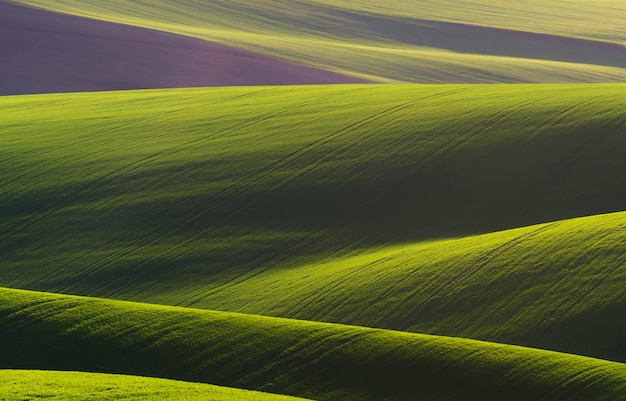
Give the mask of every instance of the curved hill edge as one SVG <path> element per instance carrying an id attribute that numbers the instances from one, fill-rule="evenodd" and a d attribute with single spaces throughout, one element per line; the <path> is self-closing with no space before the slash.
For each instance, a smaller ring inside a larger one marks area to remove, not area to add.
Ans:
<path id="1" fill-rule="evenodd" d="M 190 294 L 183 304 L 187 306 L 219 305 L 222 310 L 383 328 L 406 331 L 463 337 L 543 348 L 625 362 L 626 355 L 621 334 L 626 327 L 621 317 L 626 311 L 626 300 L 621 290 L 626 277 L 626 212 L 612 213 L 571 219 L 455 239 L 431 240 L 413 244 L 394 245 L 289 268 L 275 268 L 250 274 L 211 289 Z"/>
<path id="2" fill-rule="evenodd" d="M 5 286 L 37 290 L 332 321 L 463 336 L 546 347 L 622 361 L 626 353 L 619 336 L 625 304 L 622 287 L 623 214 L 599 217 L 587 232 L 582 221 L 566 222 L 515 241 L 516 233 L 493 234 L 488 243 L 474 244 L 471 239 L 448 243 L 465 245 L 468 252 L 446 248 L 454 258 L 442 258 L 435 245 L 424 245 L 410 258 L 397 257 L 389 269 L 370 268 L 380 276 L 359 275 L 355 266 L 341 264 L 348 256 L 431 239 L 462 236 L 623 209 L 625 199 L 624 85 L 504 86 L 341 85 L 337 86 L 196 89 L 13 97 L 0 99 L 3 112 L 0 166 L 2 218 L 0 222 L 0 275 Z M 362 303 L 359 313 L 344 314 L 341 309 L 373 294 L 368 282 L 383 282 L 374 294 L 385 304 Z M 603 341 L 588 341 L 598 321 L 610 329 L 598 331 Z M 284 282 L 305 283 L 290 294 Z M 300 280 L 295 272 L 315 272 L 317 276 Z M 341 276 L 354 272 L 355 288 Z M 404 283 L 396 268 L 412 274 Z M 479 312 L 496 300 L 489 314 Z M 441 268 L 432 271 L 427 256 Z M 514 294 L 534 305 L 530 310 Z M 308 302 L 324 296 L 329 303 Z M 328 261 L 319 272 L 315 264 Z M 448 290 L 459 298 L 444 296 Z"/>
<path id="3" fill-rule="evenodd" d="M 354 10 L 335 5 L 311 3 L 286 4 L 273 2 L 259 5 L 220 3 L 199 5 L 191 1 L 175 4 L 159 4 L 154 8 L 121 2 L 115 7 L 105 4 L 78 5 L 70 1 L 60 1 L 53 4 L 36 1 L 23 1 L 38 6 L 91 17 L 159 29 L 230 44 L 300 62 L 323 66 L 339 71 L 349 71 L 360 76 L 378 81 L 437 82 L 622 82 L 626 63 L 626 51 L 621 44 L 593 40 L 444 21 L 412 18 L 405 15 L 394 16 Z M 431 54 L 418 51 L 426 48 L 444 49 Z M 219 20 L 201 17 L 215 14 Z M 355 46 L 365 44 L 371 47 Z"/>
<path id="4" fill-rule="evenodd" d="M 624 400 L 626 392 L 626 365 L 583 357 L 501 344 L 294 320 L 41 293 L 3 288 L 0 292 L 0 330 L 3 367 L 93 371 L 163 377 L 289 394 L 323 400 L 410 400 L 419 397 L 431 400 L 481 400 L 488 399 L 529 400 Z"/>
<path id="5" fill-rule="evenodd" d="M 292 397 L 224 387 L 198 383 L 191 383 L 168 379 L 98 373 L 64 371 L 22 370 L 10 370 L 2 369 L 0 373 L 0 398 L 5 401 L 17 401 L 39 399 L 52 399 L 62 401 L 84 401 L 129 399 L 147 401 L 256 401 L 304 401 L 304 399 Z"/>
<path id="6" fill-rule="evenodd" d="M 279 85 L 349 83 L 362 83 L 366 80 L 241 49 L 176 34 L 33 8 L 2 0 L 0 4 L 0 52 L 5 56 L 0 66 L 0 95 L 66 92 L 83 92 L 158 88 L 224 86 Z"/>

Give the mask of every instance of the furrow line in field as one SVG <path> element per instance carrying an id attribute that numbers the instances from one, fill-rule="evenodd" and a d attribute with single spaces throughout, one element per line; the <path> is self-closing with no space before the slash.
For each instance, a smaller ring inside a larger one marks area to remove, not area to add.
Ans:
<path id="1" fill-rule="evenodd" d="M 224 136 L 250 127 L 270 119 L 286 111 L 292 111 L 295 109 L 304 107 L 308 104 L 302 104 L 286 110 L 284 110 L 278 113 L 273 113 L 262 118 L 234 129 L 226 133 L 223 132 L 216 136 L 209 138 L 202 138 L 198 140 L 190 142 L 183 149 L 177 147 L 176 152 L 169 152 L 169 155 L 180 152 L 198 144 L 200 142 L 206 140 L 213 140 Z M 121 251 L 121 256 L 125 256 L 130 254 L 135 250 L 128 250 L 134 245 L 138 245 L 137 249 L 155 242 L 173 225 L 184 224 L 186 221 L 174 221 L 169 224 L 158 228 L 148 235 L 153 237 L 148 243 L 145 243 L 145 236 L 126 247 Z M 90 269 L 98 263 L 96 262 L 80 270 L 74 274 L 66 278 L 64 281 L 70 280 L 79 274 Z M 111 255 L 110 257 L 112 261 L 120 258 L 115 255 Z M 103 266 L 99 266 L 97 270 L 100 270 Z"/>
<path id="2" fill-rule="evenodd" d="M 84 143 L 94 140 L 94 135 L 98 136 L 109 135 L 124 128 L 134 125 L 157 119 L 180 111 L 185 111 L 185 109 L 177 109 L 149 116 L 149 117 L 137 119 L 110 129 L 106 129 L 100 132 L 92 132 L 90 137 L 72 143 L 72 147 L 80 148 L 80 146 L 84 146 Z M 71 161 L 84 159 L 86 155 L 76 152 L 71 156 L 58 159 L 51 163 L 44 164 L 44 166 L 66 165 Z M 15 193 L 10 199 L 14 199 L 18 196 L 23 194 L 35 188 L 41 184 L 46 182 L 48 178 L 44 176 L 41 180 L 37 181 Z M 41 165 L 32 169 L 20 175 L 14 177 L 12 181 L 17 181 L 18 179 L 28 175 L 33 172 L 40 169 Z M 101 151 L 90 155 L 91 159 L 109 152 L 109 148 L 103 147 Z M 113 174 L 117 169 L 96 179 L 104 179 L 109 174 Z M 87 186 L 85 186 L 75 191 L 79 192 Z M 11 184 L 10 180 L 7 184 Z"/>
<path id="3" fill-rule="evenodd" d="M 536 229 L 516 237 L 501 244 L 490 250 L 469 266 L 463 269 L 441 285 L 423 301 L 416 305 L 410 310 L 407 311 L 406 315 L 411 321 L 415 321 L 418 315 L 434 310 L 443 304 L 442 296 L 448 295 L 448 290 L 455 288 L 461 282 L 475 275 L 482 270 L 494 259 L 510 251 L 511 249 L 553 227 L 560 223 L 556 222 L 543 225 Z"/>
<path id="4" fill-rule="evenodd" d="M 368 124 L 385 115 L 392 114 L 407 108 L 424 100 L 445 96 L 459 91 L 458 89 L 441 93 L 394 106 L 381 112 L 362 120 L 358 121 L 313 142 L 283 157 L 279 160 L 258 171 L 246 179 L 254 180 L 268 171 L 280 169 L 291 164 L 298 158 L 312 151 L 317 147 L 320 147 L 328 143 L 338 136 L 347 133 L 355 131 L 359 128 Z M 300 177 L 305 173 L 299 171 L 266 191 L 253 200 L 235 210 L 228 216 L 222 219 L 222 223 L 244 210 L 276 189 Z M 370 132 L 366 132 L 362 135 L 370 134 Z"/>
<path id="5" fill-rule="evenodd" d="M 134 170 L 142 166 L 147 161 L 159 155 L 155 154 L 143 159 L 112 171 L 99 178 L 95 181 L 91 181 L 85 185 L 67 194 L 62 198 L 53 203 L 51 207 L 40 213 L 36 213 L 24 220 L 13 229 L 18 230 L 13 233 L 17 234 L 30 227 L 40 221 L 44 218 L 62 209 L 67 203 L 66 199 L 76 199 L 91 193 L 95 191 L 102 186 L 107 185 L 120 176 L 124 175 L 128 171 Z M 8 230 L 0 233 L 0 236 L 7 234 Z M 185 109 L 181 109 L 167 113 L 169 114 L 180 111 Z M 161 114 L 150 117 L 154 118 L 162 116 Z M 141 121 L 148 120 L 147 118 Z"/>
<path id="6" fill-rule="evenodd" d="M 67 306 L 60 310 L 53 310 L 46 313 L 38 315 L 11 327 L 11 328 L 0 333 L 0 338 L 4 337 L 16 331 L 35 323 L 41 323 L 41 321 L 46 319 L 46 318 L 54 316 L 62 312 L 70 311 L 79 307 L 80 305 L 76 304 Z M 34 308 L 39 309 L 46 304 L 57 303 L 53 300 L 48 300 L 39 303 L 33 306 Z M 29 308 L 25 308 L 20 311 L 22 313 L 26 312 Z"/>
<path id="7" fill-rule="evenodd" d="M 331 234 L 327 232 L 320 237 L 316 236 L 317 233 L 312 233 L 299 240 L 288 248 L 264 259 L 263 262 L 247 270 L 235 277 L 224 282 L 218 286 L 211 289 L 200 294 L 198 298 L 190 303 L 181 303 L 181 305 L 191 306 L 196 305 L 210 297 L 210 296 L 236 286 L 244 282 L 261 275 L 280 263 L 288 261 L 299 252 L 302 252 L 312 248 L 316 242 Z"/>
<path id="8" fill-rule="evenodd" d="M 606 268 L 603 275 L 585 289 L 581 288 L 582 293 L 578 292 L 571 295 L 581 294 L 579 296 L 566 298 L 553 308 L 553 312 L 557 312 L 563 307 L 569 303 L 567 307 L 555 315 L 554 319 L 549 322 L 546 313 L 539 322 L 535 323 L 528 333 L 536 333 L 531 335 L 533 344 L 537 342 L 546 335 L 550 328 L 554 326 L 554 322 L 561 321 L 578 305 L 585 299 L 604 284 L 608 278 L 619 270 L 626 262 L 626 252 L 623 252 L 609 261 L 605 266 L 614 266 Z"/>
<path id="9" fill-rule="evenodd" d="M 239 186 L 241 186 L 244 179 L 228 187 L 208 198 L 202 203 L 193 208 L 189 209 L 184 215 L 177 219 L 172 221 L 166 225 L 158 228 L 140 239 L 131 240 L 131 246 L 137 246 L 136 250 L 130 250 L 126 246 L 120 257 L 126 256 L 143 247 L 152 244 L 162 237 L 161 233 L 166 232 L 173 226 L 184 225 L 192 219 L 200 217 L 204 215 L 201 209 L 208 203 L 215 198 L 234 191 Z M 234 132 L 240 131 L 275 117 L 279 115 L 306 107 L 310 103 L 302 103 L 293 107 L 283 110 L 247 124 L 238 126 L 226 132 L 211 139 L 215 139 Z M 235 97 L 240 98 L 251 94 L 255 94 L 266 91 L 262 90 Z M 120 259 L 114 255 L 113 260 Z M 347 88 L 344 92 L 350 92 Z M 252 174 L 256 175 L 257 173 Z"/>
<path id="10" fill-rule="evenodd" d="M 323 348 L 319 346 L 324 342 L 328 341 L 336 337 L 343 337 L 345 333 L 340 333 L 328 335 L 316 335 L 312 331 L 304 340 L 296 339 L 296 342 L 290 347 L 284 350 L 272 359 L 271 363 L 265 365 L 260 369 L 240 378 L 231 385 L 235 386 L 241 383 L 250 383 L 250 380 L 254 380 L 255 377 L 262 376 L 264 370 L 270 370 L 275 369 L 279 371 L 282 370 L 280 368 L 276 369 L 277 366 L 284 365 L 290 366 L 299 365 L 301 360 L 302 355 L 308 353 L 309 351 L 314 352 L 318 349 Z M 322 331 L 318 329 L 315 331 Z"/>
<path id="11" fill-rule="evenodd" d="M 461 138 L 462 144 L 466 144 L 474 138 L 485 132 L 488 128 L 502 121 L 522 108 L 530 106 L 535 104 L 534 100 L 530 100 L 523 103 L 514 105 L 503 110 L 501 115 L 493 122 L 486 126 L 483 126 L 475 132 Z M 444 155 L 455 149 L 459 148 L 461 145 L 454 139 L 439 147 L 439 149 L 431 153 L 422 166 L 418 171 L 424 171 L 432 167 L 434 162 L 441 159 Z M 401 286 L 412 279 L 411 277 L 407 277 L 397 285 Z M 556 95 L 551 96 L 543 100 L 553 97 L 556 97 Z M 372 202 L 369 198 L 367 201 Z M 404 177 L 405 180 L 408 177 Z"/>
<path id="12" fill-rule="evenodd" d="M 536 99 L 532 99 L 521 103 L 516 103 L 498 112 L 496 119 L 481 126 L 473 132 L 470 132 L 465 135 L 459 136 L 456 140 L 454 139 L 443 145 L 428 157 L 427 162 L 428 163 L 432 164 L 440 160 L 448 154 L 462 148 L 476 138 L 483 134 L 488 130 L 504 121 L 512 115 L 527 107 L 536 105 Z M 424 164 L 424 170 L 429 167 L 425 164 Z M 554 95 L 550 97 L 557 97 Z"/>
<path id="13" fill-rule="evenodd" d="M 253 182 L 257 181 L 258 177 L 265 175 L 267 172 L 277 168 L 281 163 L 298 154 L 298 150 L 283 157 L 279 160 L 271 163 L 267 166 L 255 172 L 223 190 L 214 197 L 221 196 L 226 198 L 231 194 L 236 192 L 241 187 L 249 186 L 249 182 Z M 187 244 L 192 242 L 198 237 L 203 235 L 210 230 L 214 230 L 230 219 L 236 213 L 231 213 L 231 214 L 223 218 L 208 229 L 203 231 L 196 235 L 176 245 L 175 247 L 182 250 L 174 257 L 170 257 L 169 260 L 174 260 L 193 250 L 193 248 L 184 248 Z M 200 217 L 195 213 L 195 209 L 186 214 L 191 218 L 196 218 Z M 291 112 L 295 109 L 307 106 L 309 104 L 302 104 L 290 110 Z M 188 221 L 180 221 L 180 219 L 175 224 L 184 224 Z M 258 267 L 248 270 L 247 272 L 258 269 Z M 351 127 L 359 123 L 358 122 L 348 126 Z M 306 146 L 305 148 L 313 145 L 314 143 Z M 167 251 L 171 252 L 171 248 Z M 319 140 L 314 142 L 316 143 L 320 141 Z"/>
<path id="14" fill-rule="evenodd" d="M 523 108 L 536 104 L 531 100 L 521 103 L 517 103 L 498 112 L 495 121 L 487 125 L 481 125 L 478 129 L 471 131 L 460 137 L 452 137 L 446 142 L 420 160 L 420 165 L 417 165 L 412 168 L 405 168 L 398 172 L 396 179 L 398 187 L 412 184 L 410 176 L 418 173 L 427 171 L 434 168 L 436 161 L 442 159 L 444 155 L 450 152 L 454 149 L 460 148 L 471 141 L 471 140 L 485 132 L 488 128 L 502 121 L 514 113 L 518 112 Z M 371 196 L 363 200 L 363 205 L 375 205 L 384 194 L 373 193 Z"/>
<path id="15" fill-rule="evenodd" d="M 584 371 L 580 371 L 575 374 L 565 378 L 555 385 L 551 389 L 538 399 L 535 401 L 552 401 L 557 400 L 557 395 L 561 400 L 566 401 L 572 399 L 574 388 L 573 390 L 573 386 L 567 386 L 568 383 L 576 382 L 581 376 L 589 377 L 594 371 L 593 375 L 596 375 L 595 371 L 607 369 L 605 366 L 596 366 Z"/>
<path id="16" fill-rule="evenodd" d="M 575 163 L 583 157 L 583 155 L 609 138 L 619 132 L 619 130 L 610 130 L 606 128 L 616 125 L 623 125 L 626 120 L 626 113 L 624 113 L 611 120 L 597 135 L 593 133 L 588 136 L 574 151 L 565 155 L 561 161 L 550 169 L 546 174 L 546 179 L 550 182 L 556 181 L 559 175 L 571 168 Z"/>
<path id="17" fill-rule="evenodd" d="M 316 147 L 321 146 L 329 142 L 338 136 L 355 130 L 385 115 L 391 114 L 405 109 L 424 100 L 445 96 L 451 93 L 459 92 L 460 88 L 435 95 L 422 98 L 396 105 L 380 112 L 375 115 L 349 125 L 343 128 L 313 142 L 288 155 L 260 170 L 256 173 L 246 178 L 248 179 L 255 180 L 257 176 L 262 176 L 269 170 L 283 168 L 291 163 L 297 158 L 312 151 Z M 284 180 L 279 184 L 266 191 L 255 199 L 240 207 L 223 218 L 214 225 L 219 227 L 237 214 L 251 206 L 277 188 L 301 176 L 301 172 L 291 177 Z M 178 249 L 187 242 L 190 242 L 199 236 L 203 235 L 204 231 L 188 239 L 177 245 Z M 194 249 L 193 247 L 181 252 L 171 259 L 177 259 Z M 252 274 L 252 269 L 247 271 Z"/>
<path id="18" fill-rule="evenodd" d="M 316 296 L 320 294 L 323 291 L 332 292 L 339 287 L 339 284 L 345 282 L 346 279 L 352 276 L 362 274 L 390 260 L 395 259 L 398 255 L 395 254 L 390 256 L 379 259 L 364 266 L 358 266 L 347 273 L 340 276 L 326 283 L 307 295 L 303 299 L 299 301 L 299 306 L 293 311 L 287 313 L 286 317 L 297 318 L 302 311 L 303 311 L 316 300 Z"/>
<path id="19" fill-rule="evenodd" d="M 101 187 L 105 186 L 117 179 L 150 163 L 167 156 L 182 152 L 207 140 L 213 140 L 232 132 L 224 133 L 215 137 L 201 137 L 191 141 L 181 147 L 158 152 L 154 154 L 114 170 L 86 184 L 64 196 L 64 198 L 58 200 L 48 209 L 43 213 L 44 217 L 49 215 L 63 208 L 66 199 L 79 199 L 84 196 L 94 192 Z M 121 125 L 122 129 L 132 125 L 144 122 L 186 110 L 186 108 L 173 110 L 143 118 Z M 261 90 L 242 95 L 235 96 L 234 99 L 238 99 L 250 95 L 254 95 L 269 90 L 267 89 Z M 106 131 L 107 135 L 120 129 L 114 128 Z M 22 224 L 28 224 L 30 219 L 26 219 Z M 238 131 L 241 127 L 237 127 L 232 131 Z M 0 236 L 4 235 L 8 231 L 3 231 Z M 107 149 L 103 149 L 101 153 L 106 153 Z M 38 216 L 37 213 L 30 218 Z M 20 224 L 16 229 L 20 230 Z M 42 219 L 37 219 L 36 222 L 40 221 Z M 66 159 L 61 159 L 60 163 Z M 22 232 L 18 230 L 16 233 Z"/>
<path id="20" fill-rule="evenodd" d="M 307 367 L 314 365 L 326 356 L 331 356 L 339 350 L 339 349 L 349 347 L 353 343 L 362 340 L 362 339 L 370 336 L 370 333 L 361 332 L 363 333 L 354 332 L 349 334 L 349 338 L 343 338 L 340 343 L 331 348 L 323 349 L 323 348 L 314 350 L 313 354 L 307 361 L 300 359 L 297 370 L 306 370 Z M 369 328 L 367 329 L 373 330 L 377 330 Z M 345 334 L 343 337 L 347 337 Z M 296 358 L 298 355 L 296 353 Z M 328 336 L 326 340 L 329 338 Z"/>
<path id="21" fill-rule="evenodd" d="M 321 139 L 316 143 L 311 144 L 299 150 L 298 149 L 299 157 L 311 152 L 317 147 L 319 148 L 329 143 L 336 137 L 354 132 L 358 133 L 357 129 L 365 126 L 383 117 L 395 114 L 400 111 L 404 110 L 426 100 L 431 100 L 447 96 L 461 91 L 461 89 L 456 89 L 421 98 L 398 105 L 365 119 Z M 348 148 L 353 146 L 354 142 L 362 139 L 366 137 L 376 135 L 379 130 L 363 130 L 363 132 L 355 136 L 352 141 L 346 141 L 346 145 L 338 146 L 323 156 L 314 164 L 310 164 L 307 169 L 302 170 L 273 187 L 270 191 L 290 183 L 301 177 L 325 160 L 331 159 L 344 148 Z M 405 115 L 401 114 L 386 123 L 390 124 L 402 119 Z"/>
<path id="22" fill-rule="evenodd" d="M 162 117 L 178 112 L 188 110 L 184 108 L 183 109 L 171 110 L 154 114 L 148 117 L 136 119 L 120 125 L 110 128 L 98 129 L 91 131 L 89 136 L 85 136 L 81 139 L 72 142 L 72 147 L 79 149 L 87 143 L 93 141 L 95 137 L 108 136 L 131 126 L 156 119 Z M 207 103 L 207 106 L 212 104 L 236 100 L 268 91 L 267 89 L 257 91 L 244 93 L 245 94 L 230 97 Z M 51 165 L 65 165 L 69 161 L 85 159 L 85 155 L 79 152 L 75 152 L 73 157 L 68 157 L 58 160 Z M 32 185 L 20 191 L 16 196 L 29 190 L 48 180 L 45 178 Z M 97 156 L 108 153 L 110 149 L 103 147 L 101 151 L 89 156 L 92 159 Z M 16 176 L 13 180 L 17 180 L 20 176 Z M 97 178 L 104 179 L 107 175 Z M 28 171 L 27 173 L 37 170 L 33 169 Z M 168 134 L 160 135 L 166 137 Z"/>
<path id="23" fill-rule="evenodd" d="M 316 364 L 323 357 L 336 353 L 339 348 L 348 347 L 353 343 L 362 339 L 370 336 L 369 332 L 347 331 L 334 334 L 321 336 L 298 348 L 288 350 L 271 361 L 269 365 L 263 366 L 263 370 L 290 371 L 305 370 L 308 366 Z M 248 376 L 243 377 L 237 380 L 234 384 L 245 383 L 244 380 L 258 375 L 256 372 Z M 320 346 L 321 343 L 335 342 L 335 345 L 331 347 L 327 346 Z"/>

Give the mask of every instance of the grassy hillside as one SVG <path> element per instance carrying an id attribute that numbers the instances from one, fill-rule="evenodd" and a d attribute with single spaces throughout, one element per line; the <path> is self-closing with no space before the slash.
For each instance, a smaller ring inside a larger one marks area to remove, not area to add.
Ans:
<path id="1" fill-rule="evenodd" d="M 59 11 L 157 29 L 225 43 L 293 60 L 382 81 L 429 82 L 623 82 L 626 78 L 626 57 L 621 44 L 625 39 L 621 23 L 626 15 L 626 8 L 604 1 L 601 6 L 596 2 L 592 5 L 581 2 L 568 6 L 565 1 L 543 2 L 531 0 L 516 6 L 501 0 L 456 3 L 422 0 L 415 2 L 354 2 L 349 0 L 315 1 L 264 0 L 255 2 L 219 0 L 210 2 L 191 0 L 138 2 L 127 0 L 81 2 L 74 0 L 19 0 L 23 3 Z M 485 24 L 497 28 L 495 31 L 468 27 L 467 23 Z M 583 40 L 575 41 L 566 38 L 583 36 L 575 26 L 592 33 Z"/>
<path id="2" fill-rule="evenodd" d="M 593 331 L 595 323 L 621 327 L 611 316 L 625 309 L 618 282 L 622 279 L 624 213 L 453 240 L 438 240 L 623 209 L 626 193 L 624 186 L 624 85 L 598 86 L 383 86 L 219 89 L 9 97 L 0 99 L 4 117 L 0 123 L 0 211 L 0 275 L 3 286 L 351 323 L 523 343 L 622 360 L 626 353 L 613 330 Z M 585 330 L 567 330 L 574 324 Z"/>
<path id="3" fill-rule="evenodd" d="M 275 268 L 249 274 L 210 290 L 198 288 L 184 301 L 186 305 L 212 306 L 224 310 L 380 327 L 416 332 L 450 335 L 519 344 L 626 362 L 626 350 L 623 334 L 626 329 L 626 322 L 618 317 L 626 314 L 626 296 L 623 290 L 626 274 L 626 212 L 561 221 L 502 232 L 451 240 L 428 241 L 412 245 L 400 245 L 286 269 Z M 163 294 L 154 295 L 157 302 Z"/>
<path id="4" fill-rule="evenodd" d="M 28 370 L 0 370 L 0 398 L 5 401 L 37 400 L 42 399 L 60 401 L 98 401 L 128 399 L 146 401 L 176 400 L 221 401 L 296 401 L 303 399 L 221 387 L 204 384 L 197 384 L 170 380 L 117 375 L 88 373 Z"/>
<path id="5" fill-rule="evenodd" d="M 458 339 L 301 321 L 73 297 L 13 290 L 0 290 L 1 366 L 15 368 L 78 369 L 160 376 L 305 396 L 320 400 L 521 400 L 623 400 L 626 393 L 626 365 L 587 358 L 532 349 Z"/>
<path id="6" fill-rule="evenodd" d="M 532 32 L 546 33 L 562 36 L 570 36 L 600 40 L 622 42 L 626 40 L 626 32 L 622 29 L 623 21 L 626 17 L 626 8 L 620 0 L 597 0 L 592 2 L 584 0 L 525 0 L 514 2 L 506 0 L 415 0 L 411 1 L 393 0 L 382 2 L 374 0 L 314 0 L 319 3 L 355 10 L 402 16 L 418 16 L 429 19 L 507 28 Z"/>

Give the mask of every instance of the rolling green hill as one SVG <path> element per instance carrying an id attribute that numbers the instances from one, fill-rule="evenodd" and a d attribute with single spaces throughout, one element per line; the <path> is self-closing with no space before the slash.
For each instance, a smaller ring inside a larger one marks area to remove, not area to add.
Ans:
<path id="1" fill-rule="evenodd" d="M 183 400 L 214 401 L 296 401 L 304 399 L 221 387 L 204 384 L 200 384 L 161 379 L 104 374 L 31 370 L 0 370 L 0 398 L 5 401 L 37 400 L 42 399 L 58 401 L 98 401 L 128 399 L 146 401 L 156 400 L 177 401 Z"/>
<path id="2" fill-rule="evenodd" d="M 412 245 L 400 245 L 285 269 L 279 267 L 251 273 L 213 289 L 199 288 L 185 300 L 183 304 L 216 307 L 225 310 L 387 328 L 413 332 L 449 335 L 518 344 L 586 355 L 625 362 L 626 352 L 623 335 L 626 324 L 619 316 L 626 314 L 626 297 L 623 288 L 626 277 L 626 212 L 568 220 L 460 239 L 428 241 Z M 162 293 L 152 298 L 158 302 Z"/>
<path id="3" fill-rule="evenodd" d="M 472 82 L 624 82 L 626 78 L 626 55 L 621 44 L 626 40 L 622 27 L 626 9 L 618 2 L 604 0 L 600 2 L 527 0 L 515 4 L 501 0 L 464 1 L 460 2 L 449 0 L 441 2 L 431 0 L 378 2 L 373 1 L 327 0 L 294 1 L 280 0 L 244 1 L 156 0 L 148 2 L 124 0 L 98 0 L 87 2 L 72 0 L 20 0 L 20 2 L 53 10 L 172 32 L 224 43 L 383 82 L 455 83 Z M 488 25 L 491 29 L 482 28 L 477 25 Z"/>
<path id="4" fill-rule="evenodd" d="M 0 185 L 0 275 L 2 286 L 329 321 L 471 337 L 544 347 L 624 361 L 626 354 L 619 337 L 624 300 L 620 286 L 624 256 L 624 213 L 619 213 L 500 232 L 509 228 L 623 209 L 626 193 L 624 186 L 624 85 L 532 86 L 362 86 L 212 89 L 11 97 L 1 98 Z M 593 331 L 597 324 L 608 329 Z"/>
<path id="5" fill-rule="evenodd" d="M 292 320 L 94 299 L 3 289 L 0 293 L 0 332 L 2 336 L 0 365 L 13 368 L 74 369 L 136 374 L 183 379 L 304 396 L 320 400 L 529 400 L 623 400 L 626 393 L 626 365 L 594 359 L 533 349 L 467 340 Z"/>

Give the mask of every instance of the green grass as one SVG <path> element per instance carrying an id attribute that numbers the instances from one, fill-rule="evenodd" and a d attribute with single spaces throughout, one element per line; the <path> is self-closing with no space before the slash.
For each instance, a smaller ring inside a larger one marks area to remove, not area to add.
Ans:
<path id="1" fill-rule="evenodd" d="M 417 16 L 428 19 L 475 24 L 571 37 L 577 37 L 616 42 L 626 42 L 626 32 L 622 29 L 623 21 L 626 17 L 626 8 L 621 0 L 601 0 L 592 2 L 584 0 L 525 0 L 513 2 L 506 0 L 421 0 L 413 1 L 393 0 L 382 2 L 375 0 L 315 0 L 319 3 L 355 10 L 399 16 Z"/>
<path id="2" fill-rule="evenodd" d="M 615 2 L 551 1 L 528 0 L 516 5 L 504 0 L 461 2 L 424 0 L 409 2 L 356 2 L 348 0 L 316 1 L 266 0 L 251 2 L 243 0 L 220 0 L 208 2 L 195 0 L 137 2 L 129 0 L 97 0 L 86 2 L 71 0 L 20 0 L 24 3 L 59 11 L 167 31 L 225 43 L 384 82 L 394 81 L 427 83 L 460 82 L 623 82 L 626 78 L 623 60 L 606 64 L 598 57 L 589 57 L 578 60 L 587 50 L 583 47 L 573 51 L 562 50 L 568 63 L 555 61 L 553 56 L 561 52 L 560 47 L 535 55 L 524 53 L 531 45 L 510 45 L 494 53 L 472 50 L 476 43 L 487 45 L 509 40 L 506 34 L 496 33 L 490 38 L 475 39 L 464 46 L 457 45 L 473 32 L 457 36 L 445 45 L 415 42 L 415 38 L 444 37 L 459 27 L 448 22 L 475 23 L 505 28 L 622 43 L 626 40 L 622 27 L 626 14 L 626 8 Z M 389 31 L 409 23 L 418 32 L 402 39 Z M 544 39 L 535 44 L 551 42 Z"/>
<path id="3" fill-rule="evenodd" d="M 459 339 L 302 321 L 85 298 L 3 289 L 0 293 L 1 365 L 5 367 L 94 371 L 165 377 L 303 396 L 319 400 L 521 400 L 624 400 L 626 392 L 626 365 L 594 359 L 527 348 Z"/>
<path id="4" fill-rule="evenodd" d="M 180 401 L 294 401 L 303 399 L 284 396 L 274 395 L 202 384 L 190 383 L 170 380 L 119 375 L 90 373 L 28 370 L 0 370 L 0 399 L 7 401 L 42 400 L 67 401 L 97 401 L 130 399 L 140 401 L 159 401 L 163 400 Z"/>
<path id="5" fill-rule="evenodd" d="M 400 245 L 286 269 L 276 268 L 251 273 L 209 291 L 202 287 L 195 289 L 185 301 L 186 305 L 212 306 L 225 310 L 387 328 L 415 332 L 449 335 L 518 344 L 598 357 L 625 362 L 626 354 L 623 338 L 626 322 L 617 317 L 626 314 L 626 296 L 623 289 L 626 275 L 626 212 L 568 220 L 460 239 L 429 241 L 412 245 Z M 164 294 L 158 294 L 152 299 L 157 302 Z"/>
<path id="6" fill-rule="evenodd" d="M 304 318 L 464 336 L 540 346 L 619 360 L 626 358 L 618 336 L 624 301 L 619 285 L 622 278 L 624 217 L 621 213 L 485 235 L 478 234 L 622 209 L 625 199 L 624 85 L 531 86 L 361 86 L 210 89 L 5 97 L 0 100 L 3 115 L 0 140 L 0 279 L 3 286 L 215 309 Z M 612 329 L 594 331 L 598 324 Z"/>

